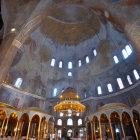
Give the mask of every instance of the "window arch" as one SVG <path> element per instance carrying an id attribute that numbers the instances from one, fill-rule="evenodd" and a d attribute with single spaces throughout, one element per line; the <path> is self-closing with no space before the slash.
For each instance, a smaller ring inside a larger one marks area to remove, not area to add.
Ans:
<path id="1" fill-rule="evenodd" d="M 57 125 L 62 126 L 62 121 L 63 120 L 59 119 L 58 118 Z"/>
<path id="2" fill-rule="evenodd" d="M 57 88 L 54 88 L 53 92 L 53 96 L 54 98 L 57 94 Z"/>
<path id="3" fill-rule="evenodd" d="M 102 91 L 101 86 L 99 86 L 97 87 L 98 95 L 102 94 Z"/>
<path id="4" fill-rule="evenodd" d="M 129 74 L 128 76 L 127 74 L 127 80 L 130 86 L 131 84 L 132 86 L 132 81 Z"/>
<path id="5" fill-rule="evenodd" d="M 118 57 L 117 56 L 113 56 L 113 57 L 115 64 L 119 63 Z"/>
<path id="6" fill-rule="evenodd" d="M 15 87 L 20 88 L 21 84 L 22 84 L 23 80 L 22 78 L 17 78 L 17 79 L 14 85 Z"/>
<path id="7" fill-rule="evenodd" d="M 82 125 L 82 119 L 78 119 L 78 126 Z"/>
<path id="8" fill-rule="evenodd" d="M 130 44 L 127 44 L 125 48 L 128 55 L 130 55 L 132 52 L 132 47 L 131 49 Z"/>
<path id="9" fill-rule="evenodd" d="M 119 86 L 120 89 L 123 89 L 124 87 L 123 83 L 121 78 L 117 78 L 117 82 Z"/>
<path id="10" fill-rule="evenodd" d="M 78 66 L 81 67 L 82 65 L 82 61 L 80 60 L 78 60 Z"/>
<path id="11" fill-rule="evenodd" d="M 51 66 L 54 67 L 55 65 L 55 59 L 53 57 L 51 61 Z"/>
<path id="12" fill-rule="evenodd" d="M 70 126 L 74 125 L 73 124 L 73 121 L 70 117 L 67 121 L 67 125 Z"/>
<path id="13" fill-rule="evenodd" d="M 97 56 L 97 50 L 95 49 L 93 49 L 93 52 L 94 56 Z"/>
<path id="14" fill-rule="evenodd" d="M 125 60 L 128 56 L 128 55 L 125 49 L 123 49 L 122 52 L 122 54 Z"/>
<path id="15" fill-rule="evenodd" d="M 63 64 L 63 62 L 61 61 L 59 61 L 59 68 L 62 68 Z"/>
<path id="16" fill-rule="evenodd" d="M 68 64 L 68 69 L 72 69 L 73 67 L 73 65 L 71 61 L 69 61 Z"/>
<path id="17" fill-rule="evenodd" d="M 108 83 L 107 86 L 109 92 L 113 92 L 113 89 L 111 83 Z"/>
<path id="18" fill-rule="evenodd" d="M 136 80 L 138 80 L 140 77 L 136 69 L 134 69 L 133 72 L 134 75 Z"/>
<path id="19" fill-rule="evenodd" d="M 89 56 L 86 56 L 86 63 L 89 63 Z"/>

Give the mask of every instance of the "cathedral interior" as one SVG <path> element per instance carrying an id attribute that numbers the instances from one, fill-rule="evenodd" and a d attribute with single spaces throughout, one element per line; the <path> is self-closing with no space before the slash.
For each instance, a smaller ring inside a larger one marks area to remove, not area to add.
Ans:
<path id="1" fill-rule="evenodd" d="M 11 140 L 27 140 L 32 139 L 41 140 L 45 140 L 49 139 L 54 140 L 117 140 L 140 140 L 140 0 L 0 0 L 0 139 L 5 139 L 9 136 Z"/>

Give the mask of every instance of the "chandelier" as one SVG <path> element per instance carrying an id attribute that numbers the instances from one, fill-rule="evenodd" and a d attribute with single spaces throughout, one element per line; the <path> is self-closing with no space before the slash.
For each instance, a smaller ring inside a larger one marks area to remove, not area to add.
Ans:
<path id="1" fill-rule="evenodd" d="M 76 90 L 72 89 L 68 89 L 64 90 L 62 94 L 60 96 L 60 101 L 56 104 L 58 105 L 54 106 L 54 111 L 58 112 L 63 115 L 72 116 L 70 115 L 75 115 L 79 116 L 80 113 L 84 112 L 85 108 L 85 106 L 79 101 L 80 99 L 78 95 Z"/>

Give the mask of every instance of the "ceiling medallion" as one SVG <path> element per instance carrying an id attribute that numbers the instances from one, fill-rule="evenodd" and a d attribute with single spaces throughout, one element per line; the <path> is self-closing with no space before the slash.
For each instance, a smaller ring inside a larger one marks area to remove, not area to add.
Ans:
<path id="1" fill-rule="evenodd" d="M 60 96 L 60 101 L 56 104 L 58 105 L 54 106 L 54 111 L 58 112 L 62 115 L 61 116 L 65 115 L 66 116 L 70 116 L 74 115 L 79 116 L 79 114 L 85 111 L 85 106 L 82 104 L 81 103 L 79 100 L 80 99 L 78 95 L 76 90 L 72 89 L 66 89 Z"/>

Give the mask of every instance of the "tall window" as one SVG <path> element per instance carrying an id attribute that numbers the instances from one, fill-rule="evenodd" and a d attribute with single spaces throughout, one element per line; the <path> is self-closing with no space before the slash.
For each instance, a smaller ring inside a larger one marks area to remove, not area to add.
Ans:
<path id="1" fill-rule="evenodd" d="M 72 67 L 72 62 L 70 62 L 72 61 L 68 62 L 68 69 L 72 69 L 73 65 Z"/>
<path id="2" fill-rule="evenodd" d="M 59 68 L 62 68 L 62 61 L 60 61 L 59 64 Z"/>
<path id="3" fill-rule="evenodd" d="M 67 136 L 70 137 L 72 136 L 72 130 L 70 128 L 67 132 Z"/>
<path id="4" fill-rule="evenodd" d="M 58 135 L 61 139 L 62 130 L 60 128 L 58 131 Z"/>
<path id="5" fill-rule="evenodd" d="M 86 63 L 89 63 L 89 56 L 86 56 Z"/>
<path id="6" fill-rule="evenodd" d="M 54 67 L 55 65 L 55 59 L 53 57 L 51 61 L 51 66 Z"/>
<path id="7" fill-rule="evenodd" d="M 54 88 L 53 93 L 54 98 L 57 94 L 57 88 Z"/>
<path id="8" fill-rule="evenodd" d="M 130 55 L 132 53 L 132 49 L 131 49 L 130 45 L 126 45 L 125 49 L 126 49 L 127 54 Z"/>
<path id="9" fill-rule="evenodd" d="M 124 87 L 123 83 L 121 78 L 117 78 L 117 82 L 119 86 L 120 89 L 123 89 Z"/>
<path id="10" fill-rule="evenodd" d="M 21 85 L 23 81 L 22 78 L 17 78 L 17 79 L 14 86 L 18 88 L 20 88 Z"/>
<path id="11" fill-rule="evenodd" d="M 130 86 L 131 84 L 132 86 L 132 81 L 129 75 L 127 75 L 127 80 Z"/>
<path id="12" fill-rule="evenodd" d="M 62 121 L 63 120 L 59 119 L 58 118 L 57 125 L 62 126 Z"/>
<path id="13" fill-rule="evenodd" d="M 78 126 L 82 125 L 82 119 L 78 119 Z"/>
<path id="14" fill-rule="evenodd" d="M 101 86 L 98 86 L 97 89 L 99 95 L 103 93 L 102 92 Z"/>
<path id="15" fill-rule="evenodd" d="M 88 97 L 87 96 L 87 92 L 88 91 L 84 90 L 84 98 Z"/>
<path id="16" fill-rule="evenodd" d="M 125 60 L 128 56 L 128 55 L 125 49 L 123 49 L 122 52 L 122 54 Z"/>
<path id="17" fill-rule="evenodd" d="M 137 70 L 134 69 L 133 72 L 134 75 L 136 80 L 138 80 L 140 77 L 137 71 Z"/>
<path id="18" fill-rule="evenodd" d="M 93 52 L 94 56 L 97 56 L 97 50 L 95 49 L 93 49 Z"/>
<path id="19" fill-rule="evenodd" d="M 70 126 L 74 125 L 73 124 L 73 121 L 70 117 L 67 121 L 67 125 Z"/>
<path id="20" fill-rule="evenodd" d="M 119 61 L 117 56 L 113 56 L 114 62 L 117 64 Z"/>
<path id="21" fill-rule="evenodd" d="M 78 66 L 81 67 L 82 65 L 82 64 L 81 60 L 78 60 Z"/>
<path id="22" fill-rule="evenodd" d="M 111 83 L 107 84 L 108 91 L 111 92 L 113 91 L 112 85 L 110 84 Z"/>

